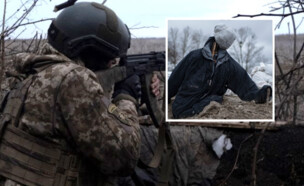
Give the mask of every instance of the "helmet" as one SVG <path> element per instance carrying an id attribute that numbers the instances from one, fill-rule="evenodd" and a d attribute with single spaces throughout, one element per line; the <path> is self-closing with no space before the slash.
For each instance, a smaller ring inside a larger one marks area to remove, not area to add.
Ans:
<path id="1" fill-rule="evenodd" d="M 82 51 L 93 48 L 93 49 L 109 59 L 126 55 L 127 51 L 130 46 L 130 33 L 128 28 L 116 15 L 112 10 L 100 4 L 92 2 L 81 2 L 83 3 L 78 3 L 65 9 L 59 14 L 57 18 L 53 20 L 48 30 L 48 42 L 56 49 L 60 52 L 71 58 L 79 56 Z"/>

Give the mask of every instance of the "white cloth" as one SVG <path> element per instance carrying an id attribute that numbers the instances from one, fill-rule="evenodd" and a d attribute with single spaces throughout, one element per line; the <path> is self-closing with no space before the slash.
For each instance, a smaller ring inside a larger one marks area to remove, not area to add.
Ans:
<path id="1" fill-rule="evenodd" d="M 230 139 L 225 135 L 221 135 L 217 140 L 213 142 L 212 147 L 218 158 L 220 158 L 223 154 L 226 151 L 231 149 L 232 148 L 232 144 Z"/>

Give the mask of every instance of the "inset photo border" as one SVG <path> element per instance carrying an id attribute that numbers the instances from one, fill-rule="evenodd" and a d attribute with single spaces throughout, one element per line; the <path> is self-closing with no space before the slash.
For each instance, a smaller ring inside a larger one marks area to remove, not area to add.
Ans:
<path id="1" fill-rule="evenodd" d="M 275 118 L 275 76 L 274 53 L 274 30 L 273 21 L 269 19 L 261 19 L 255 20 L 249 19 L 235 20 L 237 19 L 221 20 L 188 19 L 180 18 L 178 19 L 167 19 L 166 56 L 166 122 L 173 122 L 273 122 Z"/>

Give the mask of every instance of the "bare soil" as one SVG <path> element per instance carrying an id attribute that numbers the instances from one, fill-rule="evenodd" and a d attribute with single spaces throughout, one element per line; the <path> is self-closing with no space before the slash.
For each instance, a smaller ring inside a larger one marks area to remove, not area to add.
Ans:
<path id="1" fill-rule="evenodd" d="M 262 137 L 257 149 L 256 168 L 256 186 L 288 186 L 290 185 L 295 186 L 304 186 L 304 150 L 304 140 L 303 136 L 304 130 L 304 126 L 287 125 L 275 131 L 266 131 Z M 252 170 L 254 154 L 254 149 L 261 134 L 260 130 L 238 129 L 230 129 L 225 132 L 231 139 L 233 145 L 232 149 L 228 151 L 222 156 L 220 165 L 217 170 L 217 174 L 213 180 L 213 185 L 218 186 L 218 185 L 227 186 L 248 186 L 253 184 L 253 177 Z M 238 159 L 236 162 L 236 157 L 239 152 Z M 253 137 L 248 138 L 251 134 Z M 244 141 L 247 137 L 249 140 Z"/>
<path id="2" fill-rule="evenodd" d="M 225 97 L 224 95 L 223 103 L 221 104 L 212 101 L 209 105 L 205 107 L 203 111 L 197 115 L 185 119 L 272 119 L 272 102 L 270 102 L 263 104 L 256 104 L 254 101 L 248 102 L 240 100 L 237 96 L 230 95 L 226 95 Z M 168 118 L 173 118 L 171 106 L 169 103 L 168 108 Z"/>

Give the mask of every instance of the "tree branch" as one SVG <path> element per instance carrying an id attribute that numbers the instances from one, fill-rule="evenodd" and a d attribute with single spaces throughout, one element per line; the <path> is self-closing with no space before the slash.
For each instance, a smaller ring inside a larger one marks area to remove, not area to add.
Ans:
<path id="1" fill-rule="evenodd" d="M 4 4 L 3 17 L 2 27 L 1 40 L 1 62 L 0 77 L 0 90 L 1 88 L 4 72 L 4 64 L 5 48 L 5 38 L 4 31 L 5 25 L 6 9 L 7 2 L 8 1 L 4 0 Z"/>
<path id="2" fill-rule="evenodd" d="M 251 17 L 249 18 L 264 16 L 275 16 L 282 17 L 286 17 L 297 14 L 302 13 L 304 12 L 304 10 L 300 10 L 302 11 L 298 11 L 291 13 L 283 14 L 285 13 L 281 14 L 275 14 L 269 13 L 265 14 L 267 13 L 262 13 L 253 15 L 239 14 L 238 14 L 232 18 L 243 17 Z"/>
<path id="3" fill-rule="evenodd" d="M 252 185 L 255 186 L 256 186 L 256 163 L 258 148 L 261 141 L 263 137 L 266 130 L 271 123 L 269 122 L 262 130 L 255 146 L 253 149 L 254 154 L 253 158 L 252 167 Z"/>
<path id="4" fill-rule="evenodd" d="M 275 54 L 275 60 L 278 67 L 283 80 L 287 87 L 288 84 L 284 76 L 282 75 L 284 75 L 280 64 L 279 61 L 276 51 Z"/>
<path id="5" fill-rule="evenodd" d="M 224 185 L 229 178 L 232 174 L 234 171 L 235 170 L 237 169 L 237 165 L 240 152 L 241 149 L 243 144 L 244 143 L 248 140 L 254 135 L 252 134 L 248 136 L 241 142 L 239 147 L 238 150 L 234 164 L 232 169 L 225 179 L 217 186 L 221 186 Z"/>
<path id="6" fill-rule="evenodd" d="M 24 26 L 37 23 L 47 21 L 51 21 L 54 19 L 52 18 L 46 18 L 44 19 L 38 20 L 25 23 L 17 25 L 18 26 L 11 27 L 8 29 L 4 31 L 4 32 L 6 36 L 8 35 L 18 28 L 22 26 Z"/>

